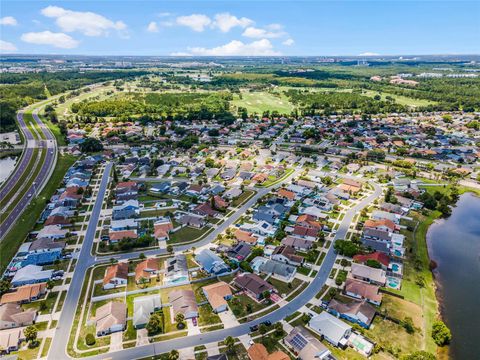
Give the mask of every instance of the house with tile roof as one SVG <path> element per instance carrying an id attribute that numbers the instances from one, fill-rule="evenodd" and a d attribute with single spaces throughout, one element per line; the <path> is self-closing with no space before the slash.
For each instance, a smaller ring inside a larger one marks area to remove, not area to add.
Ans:
<path id="1" fill-rule="evenodd" d="M 103 281 L 103 289 L 106 290 L 122 286 L 126 286 L 128 281 L 128 264 L 125 262 L 121 262 L 110 266 L 106 269 L 105 275 Z"/>
<path id="2" fill-rule="evenodd" d="M 96 330 L 97 336 L 102 336 L 110 334 L 116 332 L 125 330 L 126 325 L 127 313 L 127 309 L 126 304 L 122 302 L 111 301 L 106 304 L 100 307 L 96 310 L 95 319 Z"/>
<path id="3" fill-rule="evenodd" d="M 220 282 L 214 283 L 203 287 L 202 290 L 213 310 L 216 313 L 222 312 L 227 310 L 227 300 L 232 299 L 232 292 L 229 285 L 221 280 Z"/>

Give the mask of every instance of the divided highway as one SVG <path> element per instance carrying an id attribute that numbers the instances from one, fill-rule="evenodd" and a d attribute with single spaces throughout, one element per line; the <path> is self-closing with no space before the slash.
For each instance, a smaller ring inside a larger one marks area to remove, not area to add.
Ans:
<path id="1" fill-rule="evenodd" d="M 20 191 L 13 195 L 14 199 L 18 201 L 10 212 L 5 216 L 1 216 L 0 235 L 0 242 L 17 221 L 32 199 L 38 195 L 49 179 L 56 163 L 57 151 L 57 144 L 54 136 L 41 120 L 36 112 L 31 113 L 38 129 L 39 128 L 44 136 L 36 139 L 24 119 L 23 112 L 18 112 L 17 118 L 21 131 L 24 133 L 26 145 L 25 150 L 20 162 L 13 173 L 9 178 L 0 191 L 0 196 L 2 207 L 6 206 L 8 202 L 12 200 L 12 196 L 7 197 L 16 184 L 21 181 L 26 181 L 29 175 L 27 172 L 30 162 L 37 161 L 33 157 L 34 148 L 38 148 L 40 152 L 45 152 L 44 161 L 34 179 L 27 180 L 27 188 Z"/>

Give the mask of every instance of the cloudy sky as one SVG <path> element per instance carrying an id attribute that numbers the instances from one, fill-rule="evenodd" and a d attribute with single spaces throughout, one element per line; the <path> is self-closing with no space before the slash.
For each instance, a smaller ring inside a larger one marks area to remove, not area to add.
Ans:
<path id="1" fill-rule="evenodd" d="M 359 0 L 311 1 L 254 0 L 232 1 L 132 1 L 121 0 L 83 1 L 39 1 L 3 0 L 1 5 L 0 32 L 0 51 L 4 53 L 115 55 L 236 55 L 345 55 L 376 54 L 387 55 L 410 54 L 480 54 L 480 1 L 415 1 L 401 0 L 363 1 Z"/>

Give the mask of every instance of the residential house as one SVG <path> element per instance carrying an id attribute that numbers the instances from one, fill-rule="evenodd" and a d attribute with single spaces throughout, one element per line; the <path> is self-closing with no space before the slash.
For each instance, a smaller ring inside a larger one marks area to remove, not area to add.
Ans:
<path id="1" fill-rule="evenodd" d="M 277 261 L 287 264 L 297 266 L 301 266 L 304 260 L 305 259 L 301 256 L 295 254 L 295 250 L 293 247 L 282 245 L 276 247 L 272 255 L 271 254 L 271 259 Z"/>
<path id="2" fill-rule="evenodd" d="M 347 324 L 341 320 L 325 311 L 315 316 L 309 321 L 309 327 L 324 337 L 324 339 L 331 343 L 333 345 L 341 348 L 345 348 L 348 343 L 348 339 L 352 332 L 352 327 Z"/>
<path id="3" fill-rule="evenodd" d="M 282 238 L 281 244 L 289 247 L 293 247 L 295 250 L 302 251 L 307 251 L 311 249 L 312 247 L 313 242 L 299 237 L 293 236 L 288 236 L 283 239 Z"/>
<path id="4" fill-rule="evenodd" d="M 238 242 L 243 242 L 255 245 L 257 241 L 257 238 L 253 236 L 252 237 L 252 233 L 237 229 L 234 234 L 235 238 Z"/>
<path id="5" fill-rule="evenodd" d="M 188 226 L 196 228 L 201 228 L 206 225 L 206 220 L 202 217 L 197 215 L 191 214 L 186 214 L 179 217 L 178 221 L 181 225 Z"/>
<path id="6" fill-rule="evenodd" d="M 379 291 L 379 287 L 378 286 L 361 281 L 355 279 L 347 278 L 345 283 L 344 292 L 348 296 L 361 300 L 365 300 L 375 305 L 380 306 L 382 299 L 382 295 Z"/>
<path id="7" fill-rule="evenodd" d="M 247 351 L 249 359 L 252 360 L 290 360 L 290 357 L 282 351 L 276 351 L 270 355 L 264 345 L 260 343 L 256 343 L 252 345 L 251 345 Z"/>
<path id="8" fill-rule="evenodd" d="M 393 232 L 397 229 L 397 225 L 395 225 L 395 223 L 390 220 L 386 219 L 382 219 L 380 220 L 369 220 L 365 221 L 364 226 L 366 229 L 368 228 L 385 231 L 389 232 Z"/>
<path id="9" fill-rule="evenodd" d="M 296 225 L 293 230 L 292 234 L 296 236 L 297 237 L 302 238 L 309 241 L 315 241 L 318 235 L 319 231 L 318 229 L 314 228 Z"/>
<path id="10" fill-rule="evenodd" d="M 148 322 L 151 314 L 158 310 L 162 307 L 160 295 L 152 295 L 139 297 L 134 298 L 133 309 L 133 325 L 135 329 L 143 328 Z"/>
<path id="11" fill-rule="evenodd" d="M 230 200 L 234 199 L 238 197 L 243 193 L 241 189 L 236 187 L 235 187 L 226 191 L 223 195 L 224 198 L 228 200 Z"/>
<path id="12" fill-rule="evenodd" d="M 19 350 L 20 344 L 25 340 L 25 336 L 22 328 L 11 328 L 13 329 L 0 330 L 0 355 L 8 354 L 11 352 Z M 6 356 L 5 359 L 9 359 Z"/>
<path id="13" fill-rule="evenodd" d="M 121 231 L 110 231 L 109 234 L 109 239 L 110 243 L 116 243 L 124 239 L 136 239 L 138 238 L 137 231 L 135 230 L 123 230 Z"/>
<path id="14" fill-rule="evenodd" d="M 169 238 L 169 234 L 173 229 L 173 225 L 169 217 L 164 217 L 155 221 L 154 226 L 154 235 L 157 240 L 168 240 Z"/>
<path id="15" fill-rule="evenodd" d="M 34 265 L 28 265 L 23 267 L 17 271 L 12 279 L 11 284 L 14 287 L 30 284 L 40 283 L 49 281 L 53 274 L 53 270 L 43 270 L 42 266 Z"/>
<path id="16" fill-rule="evenodd" d="M 381 269 L 372 268 L 368 266 L 362 265 L 363 264 L 352 263 L 351 274 L 353 278 L 357 279 L 382 286 L 385 286 L 386 280 L 386 272 Z"/>
<path id="17" fill-rule="evenodd" d="M 136 219 L 124 219 L 120 220 L 112 220 L 110 226 L 110 231 L 114 232 L 117 231 L 130 230 L 137 229 L 138 225 Z"/>
<path id="18" fill-rule="evenodd" d="M 219 212 L 213 209 L 211 203 L 209 202 L 205 202 L 201 204 L 200 204 L 194 208 L 193 213 L 206 217 L 208 216 L 212 217 L 216 217 L 219 213 Z"/>
<path id="19" fill-rule="evenodd" d="M 37 237 L 38 238 L 45 238 L 58 239 L 65 238 L 67 233 L 68 233 L 68 230 L 62 229 L 62 226 L 58 225 L 49 225 L 44 227 L 38 232 Z"/>
<path id="20" fill-rule="evenodd" d="M 37 311 L 33 308 L 28 308 L 25 312 L 20 304 L 12 303 L 8 303 L 0 306 L 0 330 L 26 326 L 34 324 L 37 317 Z"/>
<path id="21" fill-rule="evenodd" d="M 393 213 L 380 210 L 374 210 L 372 213 L 371 218 L 374 220 L 378 220 L 387 219 L 391 221 L 395 224 L 398 225 L 400 222 L 400 215 Z"/>
<path id="22" fill-rule="evenodd" d="M 188 268 L 186 256 L 183 254 L 178 254 L 173 257 L 168 258 L 165 262 L 164 281 L 165 284 L 170 284 L 188 280 Z"/>
<path id="23" fill-rule="evenodd" d="M 243 290 L 244 290 L 253 297 L 257 299 L 261 299 L 265 291 L 271 293 L 276 289 L 272 285 L 257 275 L 248 273 L 244 273 L 236 276 L 234 280 L 234 285 Z"/>
<path id="24" fill-rule="evenodd" d="M 3 294 L 0 300 L 0 305 L 11 303 L 19 303 L 17 304 L 28 303 L 37 300 L 41 297 L 46 294 L 46 283 L 39 283 L 35 284 L 31 284 L 18 287 L 14 292 L 8 292 Z"/>
<path id="25" fill-rule="evenodd" d="M 283 281 L 288 282 L 292 281 L 295 275 L 296 271 L 296 267 L 274 260 L 266 259 L 266 261 L 263 261 L 258 268 L 259 272 L 266 273 L 264 274 L 269 274 L 275 278 Z"/>
<path id="26" fill-rule="evenodd" d="M 368 262 L 368 261 L 372 261 L 376 262 L 380 265 L 382 269 L 386 271 L 388 269 L 390 262 L 390 258 L 387 254 L 380 252 L 376 252 L 378 251 L 368 254 L 359 254 L 354 256 L 353 259 L 356 263 L 364 264 Z"/>
<path id="27" fill-rule="evenodd" d="M 215 209 L 223 210 L 228 208 L 229 205 L 230 204 L 226 201 L 221 197 L 217 195 L 216 194 L 213 198 Z"/>
<path id="28" fill-rule="evenodd" d="M 200 265 L 202 269 L 211 274 L 219 275 L 220 274 L 230 272 L 230 267 L 218 256 L 209 249 L 204 249 L 196 255 L 195 259 Z"/>
<path id="29" fill-rule="evenodd" d="M 233 246 L 229 249 L 227 253 L 229 257 L 234 259 L 235 261 L 240 262 L 246 259 L 250 254 L 253 246 L 251 244 L 243 242 L 239 242 L 239 243 Z"/>
<path id="30" fill-rule="evenodd" d="M 117 205 L 113 207 L 112 215 L 112 219 L 114 220 L 118 220 L 127 219 L 138 217 L 139 213 L 140 213 L 139 208 L 139 204 L 138 200 L 131 199 L 131 200 L 126 201 L 120 205 Z"/>
<path id="31" fill-rule="evenodd" d="M 327 347 L 324 345 L 315 337 L 303 326 L 297 326 L 284 338 L 284 342 L 291 350 L 298 359 L 307 360 L 321 359 L 324 360 L 332 360 L 334 359 Z"/>
<path id="32" fill-rule="evenodd" d="M 127 312 L 127 308 L 124 302 L 111 301 L 106 304 L 100 307 L 96 310 L 95 319 L 97 336 L 101 336 L 124 330 L 126 326 Z"/>
<path id="33" fill-rule="evenodd" d="M 364 300 L 360 301 L 355 300 L 347 303 L 343 303 L 333 298 L 329 303 L 327 308 L 329 312 L 338 317 L 343 318 L 351 322 L 356 323 L 363 327 L 367 329 L 369 328 L 375 316 L 376 312 L 374 307 Z"/>
<path id="34" fill-rule="evenodd" d="M 172 307 L 174 316 L 179 313 L 182 313 L 186 319 L 198 317 L 198 307 L 195 296 L 194 292 L 191 290 L 175 290 L 168 293 L 169 302 Z"/>
<path id="35" fill-rule="evenodd" d="M 129 200 L 136 199 L 138 195 L 138 187 L 136 182 L 132 181 L 127 181 L 129 182 L 119 182 L 116 187 L 115 190 L 115 196 L 116 202 L 117 204 L 121 204 Z"/>
<path id="36" fill-rule="evenodd" d="M 115 288 L 121 286 L 126 286 L 128 281 L 128 264 L 125 262 L 121 262 L 110 266 L 106 269 L 105 275 L 103 281 L 103 289 L 106 290 Z"/>
<path id="37" fill-rule="evenodd" d="M 159 260 L 155 258 L 148 258 L 138 263 L 135 269 L 135 280 L 137 284 L 141 283 L 142 281 L 146 281 L 150 282 L 150 278 L 158 273 L 159 269 Z"/>
<path id="38" fill-rule="evenodd" d="M 232 293 L 230 287 L 226 282 L 220 281 L 221 282 L 214 283 L 203 287 L 202 290 L 208 301 L 212 307 L 213 311 L 217 313 L 227 310 L 227 301 L 232 297 Z"/>

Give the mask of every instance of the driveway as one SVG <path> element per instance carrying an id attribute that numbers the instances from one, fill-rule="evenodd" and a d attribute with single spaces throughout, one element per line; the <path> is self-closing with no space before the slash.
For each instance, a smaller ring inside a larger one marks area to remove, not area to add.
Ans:
<path id="1" fill-rule="evenodd" d="M 140 329 L 138 330 L 137 331 L 137 339 L 136 346 L 140 346 L 149 344 L 148 335 L 148 331 L 145 329 Z"/>
<path id="2" fill-rule="evenodd" d="M 222 312 L 221 312 L 218 314 L 223 324 L 225 329 L 237 326 L 239 323 L 234 314 L 229 310 L 226 311 Z"/>
<path id="3" fill-rule="evenodd" d="M 194 347 L 190 347 L 186 348 L 178 350 L 179 352 L 179 359 L 182 360 L 195 360 Z"/>
<path id="4" fill-rule="evenodd" d="M 111 353 L 113 351 L 118 351 L 123 349 L 122 343 L 123 341 L 123 332 L 119 331 L 112 334 L 111 333 L 110 349 Z"/>
<path id="5" fill-rule="evenodd" d="M 201 333 L 199 327 L 194 325 L 192 319 L 188 319 L 186 320 L 188 331 L 188 336 L 193 335 L 197 335 Z"/>

